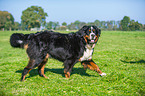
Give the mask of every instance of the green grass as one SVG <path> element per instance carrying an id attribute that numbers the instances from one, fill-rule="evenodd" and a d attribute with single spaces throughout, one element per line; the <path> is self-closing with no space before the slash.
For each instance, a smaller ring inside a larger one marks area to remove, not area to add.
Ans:
<path id="1" fill-rule="evenodd" d="M 96 95 L 100 96 L 104 95 L 105 96 L 107 95 L 124 96 L 128 95 L 133 96 L 145 96 L 145 32 L 126 32 L 116 31 L 118 32 L 106 31 L 102 32 L 101 36 L 97 45 L 94 52 L 93 57 L 94 60 L 103 72 L 107 73 L 107 76 L 101 78 L 96 72 L 89 70 L 85 72 L 83 68 L 79 62 L 74 67 L 70 79 L 66 79 L 64 76 L 62 62 L 53 59 L 49 59 L 49 60 L 45 68 L 45 75 L 49 77 L 49 79 L 46 79 L 38 75 L 37 68 L 30 71 L 26 78 L 25 82 L 20 82 L 20 79 L 23 68 L 27 65 L 28 60 L 25 51 L 26 50 L 12 48 L 9 43 L 10 35 L 15 32 L 4 31 L 6 32 L 0 32 L 0 95 L 19 95 L 35 96 L 33 95 L 46 96 L 50 95 L 53 96 L 61 95 L 72 96 L 92 96 Z M 22 32 L 25 33 L 30 33 L 28 32 Z"/>

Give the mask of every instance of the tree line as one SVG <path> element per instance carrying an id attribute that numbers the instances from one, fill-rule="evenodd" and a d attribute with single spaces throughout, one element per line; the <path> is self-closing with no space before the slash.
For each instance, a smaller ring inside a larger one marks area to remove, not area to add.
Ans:
<path id="1" fill-rule="evenodd" d="M 15 22 L 14 23 L 14 18 L 11 13 L 10 13 L 6 11 L 0 11 L 0 30 L 31 30 L 33 28 L 40 28 L 42 25 L 44 29 L 52 30 L 77 30 L 81 28 L 82 26 L 87 25 L 94 25 L 103 30 L 115 30 L 130 31 L 134 31 L 138 30 L 143 31 L 145 30 L 145 24 L 142 24 L 137 21 L 129 19 L 131 18 L 127 16 L 124 16 L 122 20 L 118 21 L 113 20 L 107 21 L 102 21 L 96 20 L 93 22 L 82 22 L 78 20 L 75 21 L 69 24 L 68 24 L 65 22 L 64 21 L 61 25 L 59 22 L 54 22 L 52 21 L 46 22 L 46 17 L 48 16 L 46 12 L 44 12 L 43 8 L 42 8 L 38 6 L 32 6 L 30 7 L 29 7 L 25 10 L 22 13 L 21 19 L 21 23 Z"/>

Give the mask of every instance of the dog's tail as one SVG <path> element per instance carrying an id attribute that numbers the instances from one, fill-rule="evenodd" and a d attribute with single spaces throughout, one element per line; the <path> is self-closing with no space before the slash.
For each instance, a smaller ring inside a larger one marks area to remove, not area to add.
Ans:
<path id="1" fill-rule="evenodd" d="M 27 36 L 28 38 L 28 34 L 26 35 L 25 35 L 21 33 L 13 33 L 10 38 L 10 45 L 15 48 L 24 48 L 24 46 Z"/>

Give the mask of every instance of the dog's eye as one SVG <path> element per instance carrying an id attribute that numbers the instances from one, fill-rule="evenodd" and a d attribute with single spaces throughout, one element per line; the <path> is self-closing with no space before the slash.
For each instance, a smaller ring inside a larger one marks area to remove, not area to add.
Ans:
<path id="1" fill-rule="evenodd" d="M 93 29 L 93 33 L 95 30 L 96 29 Z"/>
<path id="2" fill-rule="evenodd" d="M 91 30 L 88 31 L 91 32 Z"/>

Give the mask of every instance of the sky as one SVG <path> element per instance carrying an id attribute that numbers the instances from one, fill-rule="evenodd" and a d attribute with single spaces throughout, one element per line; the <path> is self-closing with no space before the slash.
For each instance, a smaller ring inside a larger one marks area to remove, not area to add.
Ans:
<path id="1" fill-rule="evenodd" d="M 22 11 L 26 10 L 28 7 L 33 6 L 38 6 L 43 8 L 44 10 L 48 15 L 47 19 L 46 17 L 46 22 L 52 21 L 61 23 L 65 22 L 68 24 L 77 20 L 81 21 L 82 22 L 93 22 L 96 20 L 104 21 L 108 21 L 113 20 L 118 21 L 122 20 L 124 16 L 129 16 L 132 21 L 132 19 L 139 22 L 140 23 L 145 24 L 145 0 L 0 0 L 0 11 L 7 11 L 12 14 L 15 20 L 15 22 L 21 22 Z"/>

